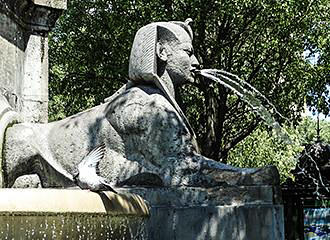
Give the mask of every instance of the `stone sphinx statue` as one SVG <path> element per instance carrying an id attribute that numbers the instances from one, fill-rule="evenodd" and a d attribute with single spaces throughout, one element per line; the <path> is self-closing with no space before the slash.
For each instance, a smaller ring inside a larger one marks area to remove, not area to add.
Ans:
<path id="1" fill-rule="evenodd" d="M 7 128 L 2 147 L 3 151 L 2 160 L 3 182 L 5 187 L 11 187 L 19 176 L 30 174 L 37 174 L 43 187 L 67 187 L 74 186 L 72 177 L 80 160 L 93 148 L 103 142 L 107 149 L 106 154 L 100 165 L 100 174 L 115 185 L 147 185 L 151 182 L 146 179 L 145 174 L 149 174 L 159 180 L 157 185 L 170 186 L 196 186 L 209 187 L 224 184 L 237 185 L 269 185 L 278 183 L 278 174 L 275 167 L 267 167 L 259 169 L 241 169 L 216 162 L 201 155 L 196 142 L 194 132 L 185 116 L 175 100 L 175 89 L 183 84 L 194 81 L 194 70 L 200 66 L 194 54 L 192 43 L 193 34 L 188 20 L 184 22 L 158 22 L 149 24 L 141 28 L 136 34 L 131 52 L 129 67 L 129 75 L 130 81 L 103 103 L 93 108 L 62 120 L 45 124 L 27 123 L 17 123 Z"/>

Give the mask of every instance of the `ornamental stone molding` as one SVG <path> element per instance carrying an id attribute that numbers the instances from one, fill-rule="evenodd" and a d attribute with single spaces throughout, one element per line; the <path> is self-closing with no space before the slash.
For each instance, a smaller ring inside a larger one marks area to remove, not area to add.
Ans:
<path id="1" fill-rule="evenodd" d="M 11 108 L 20 115 L 23 122 L 48 122 L 48 33 L 54 26 L 56 21 L 62 12 L 66 7 L 66 0 L 0 0 L 0 94 L 6 98 Z"/>
<path id="2" fill-rule="evenodd" d="M 30 31 L 42 33 L 43 32 L 49 32 L 55 24 L 56 21 L 66 7 L 66 0 L 5 0 L 1 0 L 1 6 L 0 8 L 2 12 L 8 12 L 8 15 L 15 19 L 15 21 L 25 29 Z"/>

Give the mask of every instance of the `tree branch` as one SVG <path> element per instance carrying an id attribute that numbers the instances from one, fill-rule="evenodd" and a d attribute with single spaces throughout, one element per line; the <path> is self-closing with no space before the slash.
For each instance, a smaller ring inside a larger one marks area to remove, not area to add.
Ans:
<path id="1" fill-rule="evenodd" d="M 260 121 L 260 118 L 257 118 L 256 121 L 255 121 L 248 126 L 239 133 L 227 144 L 223 147 L 222 152 L 221 150 L 222 156 L 225 152 L 227 155 L 229 151 L 241 141 L 247 137 L 247 136 L 251 134 L 253 130 L 257 127 Z"/>

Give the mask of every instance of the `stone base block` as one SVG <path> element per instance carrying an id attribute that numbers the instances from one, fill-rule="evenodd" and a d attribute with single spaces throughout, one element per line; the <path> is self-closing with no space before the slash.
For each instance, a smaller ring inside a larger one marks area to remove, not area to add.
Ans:
<path id="1" fill-rule="evenodd" d="M 276 187 L 270 186 L 255 186 L 243 187 L 227 186 L 207 189 L 199 188 L 132 188 L 122 189 L 122 191 L 137 193 L 147 200 L 151 208 L 151 215 L 146 224 L 148 239 L 167 240 L 171 239 L 190 240 L 277 240 L 284 239 L 284 223 L 283 206 L 279 203 L 280 198 L 277 193 Z"/>
<path id="2" fill-rule="evenodd" d="M 121 239 L 164 240 L 284 240 L 284 232 L 283 207 L 280 203 L 276 189 L 272 186 L 251 186 L 247 187 L 228 186 L 213 188 L 187 188 L 183 187 L 159 188 L 115 188 L 120 194 L 115 194 L 111 192 L 97 193 L 80 190 L 46 189 L 1 189 L 0 210 L 0 232 L 0 239 L 19 239 L 24 236 L 24 239 L 53 239 L 57 237 L 70 236 L 70 239 Z M 32 234 L 31 229 L 38 229 Z"/>
<path id="3" fill-rule="evenodd" d="M 284 239 L 283 218 L 283 206 L 279 205 L 246 205 L 234 206 L 207 206 L 180 208 L 172 207 L 165 208 L 163 207 L 151 207 L 151 216 L 147 224 L 149 239 L 172 239 L 189 240 L 193 239 L 204 240 L 226 240 L 230 239 L 241 240 L 253 239 L 264 240 L 279 240 Z"/>

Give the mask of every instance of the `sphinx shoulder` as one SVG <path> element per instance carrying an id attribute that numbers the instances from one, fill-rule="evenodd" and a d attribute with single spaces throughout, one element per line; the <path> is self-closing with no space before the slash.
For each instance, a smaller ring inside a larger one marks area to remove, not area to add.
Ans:
<path id="1" fill-rule="evenodd" d="M 110 103 L 107 114 L 107 118 L 111 123 L 119 132 L 131 130 L 142 130 L 155 126 L 166 128 L 171 127 L 171 125 L 180 125 L 181 119 L 175 108 L 170 103 L 162 94 L 160 90 L 156 88 L 148 86 L 141 86 L 137 87 L 132 87 L 124 92 Z"/>

